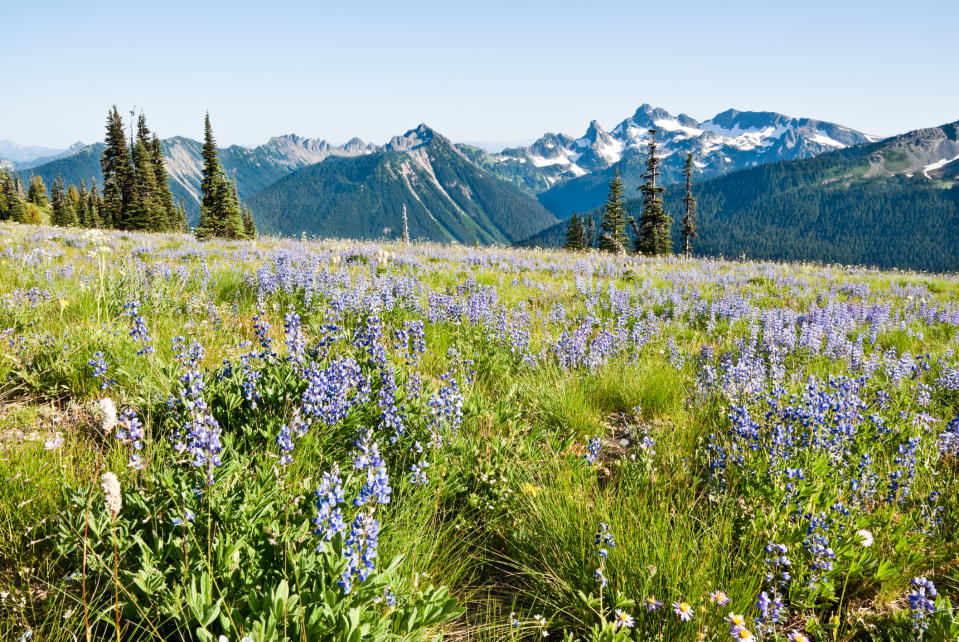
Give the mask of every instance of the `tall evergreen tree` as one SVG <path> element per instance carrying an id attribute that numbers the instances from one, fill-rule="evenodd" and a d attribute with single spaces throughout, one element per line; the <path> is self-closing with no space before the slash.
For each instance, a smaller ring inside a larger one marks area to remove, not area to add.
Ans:
<path id="1" fill-rule="evenodd" d="M 5 195 L 6 207 L 6 218 L 15 222 L 22 223 L 26 223 L 28 218 L 26 204 L 21 193 L 18 189 L 18 185 L 23 185 L 19 181 L 18 175 L 14 172 L 6 183 L 6 191 Z"/>
<path id="2" fill-rule="evenodd" d="M 48 198 L 47 189 L 41 176 L 37 175 L 32 175 L 29 182 L 29 186 L 27 194 L 27 202 L 35 205 L 39 207 L 44 207 L 48 206 L 50 202 Z"/>
<path id="3" fill-rule="evenodd" d="M 156 172 L 153 161 L 152 141 L 145 116 L 141 111 L 137 119 L 137 127 L 135 139 L 131 141 L 132 153 L 132 190 L 126 206 L 125 215 L 127 229 L 161 231 L 167 228 L 167 217 L 160 199 Z"/>
<path id="4" fill-rule="evenodd" d="M 82 227 L 90 228 L 95 227 L 91 220 L 89 204 L 89 193 L 86 187 L 85 180 L 81 178 L 80 187 L 78 191 L 78 197 L 77 216 L 79 223 Z"/>
<path id="5" fill-rule="evenodd" d="M 683 251 L 688 258 L 692 253 L 691 239 L 697 236 L 696 223 L 696 199 L 693 195 L 692 190 L 692 180 L 695 169 L 692 151 L 687 156 L 683 170 L 683 174 L 685 178 L 684 215 L 682 222 L 681 234 L 683 239 Z"/>
<path id="6" fill-rule="evenodd" d="M 595 238 L 596 228 L 594 215 L 593 217 L 592 213 L 589 217 L 586 229 L 585 249 L 591 249 L 595 244 Z"/>
<path id="7" fill-rule="evenodd" d="M 227 177 L 220 164 L 208 112 L 205 118 L 205 135 L 202 153 L 204 161 L 201 189 L 202 193 L 200 218 L 196 231 L 197 238 L 204 239 L 215 237 L 235 239 L 243 237 L 245 233 L 238 200 L 233 186 Z"/>
<path id="8" fill-rule="evenodd" d="M 18 195 L 21 200 L 25 198 L 25 190 L 21 179 L 18 173 L 14 172 L 13 174 L 14 188 Z"/>
<path id="9" fill-rule="evenodd" d="M 235 172 L 232 183 L 233 193 L 232 191 L 233 199 L 240 208 L 243 231 L 243 237 L 252 240 L 257 236 L 255 223 L 253 219 L 253 213 L 250 208 L 240 201 L 237 182 Z"/>
<path id="10" fill-rule="evenodd" d="M 112 227 L 112 220 L 104 216 L 104 204 L 100 194 L 96 179 L 91 177 L 91 191 L 89 199 L 91 211 L 91 220 L 94 226 L 108 228 Z"/>
<path id="11" fill-rule="evenodd" d="M 154 167 L 158 201 L 162 214 L 165 219 L 165 229 L 179 231 L 179 217 L 169 185 L 168 175 L 166 171 L 161 142 L 158 136 L 154 133 L 151 143 L 152 161 Z"/>
<path id="12" fill-rule="evenodd" d="M 12 178 L 5 167 L 0 167 L 0 221 L 8 220 L 9 214 L 7 200 L 7 195 L 8 191 L 12 185 Z"/>
<path id="13" fill-rule="evenodd" d="M 252 210 L 244 204 L 242 207 L 242 217 L 244 230 L 244 234 L 247 239 L 253 240 L 257 238 L 257 232 L 255 222 L 254 222 Z"/>
<path id="14" fill-rule="evenodd" d="M 162 205 L 158 198 L 158 187 L 156 181 L 156 173 L 152 160 L 152 151 L 148 150 L 143 141 L 138 138 L 134 143 L 133 160 L 134 176 L 132 197 L 127 208 L 127 229 L 158 231 L 166 229 L 166 216 L 162 209 Z"/>
<path id="15" fill-rule="evenodd" d="M 581 220 L 575 212 L 573 212 L 566 234 L 566 240 L 564 246 L 565 249 L 575 251 L 585 249 L 585 228 Z"/>
<path id="16" fill-rule="evenodd" d="M 80 195 L 75 185 L 71 184 L 66 192 L 66 198 L 67 210 L 66 217 L 68 225 L 75 226 L 82 225 L 82 212 L 80 206 Z"/>
<path id="17" fill-rule="evenodd" d="M 626 236 L 625 232 L 626 212 L 622 181 L 617 167 L 615 171 L 613 180 L 610 182 L 608 198 L 603 208 L 603 217 L 600 228 L 599 247 L 603 251 L 615 253 L 625 253 L 625 246 Z"/>
<path id="18" fill-rule="evenodd" d="M 189 229 L 186 217 L 186 211 L 185 200 L 181 198 L 180 202 L 176 207 L 176 220 L 175 231 L 185 233 L 189 231 Z"/>
<path id="19" fill-rule="evenodd" d="M 646 170 L 642 176 L 647 181 L 639 187 L 644 199 L 641 219 L 634 245 L 635 251 L 652 256 L 672 253 L 672 242 L 670 234 L 670 227 L 672 220 L 664 210 L 662 193 L 666 190 L 657 184 L 660 160 L 657 154 L 656 129 L 650 129 L 650 147 L 646 165 Z"/>
<path id="20" fill-rule="evenodd" d="M 69 214 L 69 205 L 66 196 L 62 176 L 58 175 L 53 183 L 51 192 L 52 200 L 52 211 L 50 219 L 51 224 L 58 226 L 69 226 L 71 222 L 71 218 Z"/>
<path id="21" fill-rule="evenodd" d="M 121 229 L 129 229 L 127 218 L 127 209 L 133 197 L 132 176 L 132 164 L 130 150 L 127 145 L 123 122 L 115 104 L 107 117 L 105 148 L 101 157 L 101 166 L 103 177 L 102 218 L 109 222 L 109 226 Z"/>

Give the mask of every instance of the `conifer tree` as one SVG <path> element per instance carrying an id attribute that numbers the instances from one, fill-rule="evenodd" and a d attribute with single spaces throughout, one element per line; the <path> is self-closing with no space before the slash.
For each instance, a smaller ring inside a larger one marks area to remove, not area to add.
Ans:
<path id="1" fill-rule="evenodd" d="M 152 160 L 152 151 L 148 150 L 143 141 L 138 138 L 135 142 L 133 156 L 133 189 L 127 210 L 127 229 L 157 231 L 166 230 L 166 217 L 158 198 L 158 187 L 156 181 L 156 173 Z"/>
<path id="2" fill-rule="evenodd" d="M 27 222 L 27 214 L 26 205 L 18 188 L 19 178 L 15 171 L 6 183 L 6 191 L 5 195 L 6 207 L 6 219 L 21 223 Z"/>
<path id="3" fill-rule="evenodd" d="M 672 220 L 664 210 L 662 194 L 666 189 L 657 185 L 660 161 L 657 155 L 656 129 L 650 129 L 650 148 L 646 166 L 646 170 L 642 176 L 647 181 L 638 188 L 642 192 L 644 201 L 640 224 L 635 242 L 635 251 L 652 256 L 672 253 L 672 242 L 670 234 L 670 227 Z"/>
<path id="4" fill-rule="evenodd" d="M 575 251 L 585 249 L 585 228 L 581 220 L 575 212 L 572 215 L 566 234 L 566 238 L 564 246 L 565 249 Z"/>
<path id="5" fill-rule="evenodd" d="M 18 173 L 14 172 L 13 174 L 14 188 L 20 199 L 23 200 L 25 197 L 25 192 L 23 184 L 21 179 Z"/>
<path id="6" fill-rule="evenodd" d="M 244 204 L 242 207 L 243 216 L 242 214 L 244 230 L 244 234 L 247 239 L 253 240 L 257 238 L 257 233 L 252 211 L 249 207 Z"/>
<path id="7" fill-rule="evenodd" d="M 256 238 L 256 229 L 252 211 L 249 207 L 241 203 L 238 192 L 238 187 L 235 172 L 234 173 L 234 178 L 232 182 L 233 194 L 233 200 L 237 203 L 240 208 L 243 228 L 243 237 L 252 240 Z"/>
<path id="8" fill-rule="evenodd" d="M 51 190 L 52 204 L 50 219 L 50 224 L 56 226 L 63 226 L 66 224 L 64 220 L 64 211 L 66 203 L 65 196 L 62 185 L 62 180 L 60 176 L 54 179 Z"/>
<path id="9" fill-rule="evenodd" d="M 75 226 L 82 226 L 82 213 L 80 205 L 80 195 L 75 185 L 71 184 L 66 192 L 67 214 L 68 225 Z"/>
<path id="10" fill-rule="evenodd" d="M 77 216 L 80 226 L 87 228 L 95 227 L 90 219 L 89 198 L 89 194 L 87 190 L 85 180 L 81 178 L 80 187 L 78 191 L 78 195 Z"/>
<path id="11" fill-rule="evenodd" d="M 27 224 L 41 224 L 43 220 L 41 215 L 42 211 L 38 206 L 32 203 L 24 203 L 23 216 L 22 220 L 18 221 Z"/>
<path id="12" fill-rule="evenodd" d="M 175 231 L 179 231 L 179 217 L 169 185 L 160 138 L 154 133 L 151 144 L 152 160 L 155 172 L 155 180 L 157 187 L 157 194 L 159 206 L 165 221 L 164 229 Z"/>
<path id="13" fill-rule="evenodd" d="M 113 108 L 108 114 L 106 129 L 106 146 L 101 157 L 101 166 L 103 177 L 102 218 L 109 222 L 108 226 L 120 229 L 129 229 L 127 218 L 127 210 L 133 198 L 132 179 L 132 164 L 130 150 L 127 145 L 123 122 L 115 104 Z"/>
<path id="14" fill-rule="evenodd" d="M 201 185 L 202 196 L 200 218 L 196 231 L 197 238 L 202 239 L 217 237 L 233 239 L 242 238 L 245 234 L 241 212 L 234 187 L 226 176 L 220 164 L 208 112 L 205 118 L 205 136 L 202 154 L 204 159 L 203 174 Z"/>
<path id="15" fill-rule="evenodd" d="M 608 198 L 603 210 L 603 218 L 601 224 L 601 231 L 599 239 L 599 248 L 604 251 L 614 253 L 625 253 L 625 226 L 626 216 L 625 201 L 623 193 L 623 185 L 619 175 L 618 166 L 615 171 L 613 180 L 610 182 Z"/>
<path id="16" fill-rule="evenodd" d="M 132 178 L 131 193 L 125 208 L 126 229 L 158 231 L 167 230 L 168 218 L 159 195 L 160 189 L 157 183 L 157 174 L 154 164 L 153 144 L 145 116 L 142 112 L 138 115 L 136 138 L 131 142 L 132 150 Z"/>
<path id="17" fill-rule="evenodd" d="M 94 226 L 108 228 L 112 227 L 112 220 L 104 217 L 104 210 L 103 201 L 100 194 L 97 182 L 95 178 L 91 178 L 91 190 L 89 199 L 91 212 L 90 217 Z"/>
<path id="18" fill-rule="evenodd" d="M 585 249 L 591 249 L 595 244 L 595 220 L 592 214 L 589 217 L 588 224 L 586 230 Z"/>
<path id="19" fill-rule="evenodd" d="M 184 199 L 181 198 L 180 203 L 175 206 L 176 217 L 174 230 L 185 234 L 189 229 L 186 217 L 186 207 Z"/>
<path id="20" fill-rule="evenodd" d="M 691 239 L 697 236 L 696 225 L 696 199 L 693 195 L 692 190 L 692 180 L 695 169 L 693 159 L 693 152 L 688 153 L 684 166 L 683 173 L 685 179 L 684 214 L 682 225 L 681 234 L 683 238 L 683 249 L 685 256 L 690 257 L 692 250 L 691 243 Z"/>
<path id="21" fill-rule="evenodd" d="M 8 220 L 9 214 L 7 202 L 8 185 L 12 185 L 12 179 L 8 171 L 5 167 L 0 167 L 0 221 Z"/>
<path id="22" fill-rule="evenodd" d="M 62 176 L 58 175 L 53 183 L 51 192 L 52 200 L 52 210 L 50 220 L 51 224 L 58 226 L 69 226 L 71 222 L 71 217 L 69 214 L 69 206 L 64 188 Z"/>
<path id="23" fill-rule="evenodd" d="M 50 202 L 47 193 L 47 189 L 40 175 L 32 175 L 29 182 L 29 186 L 27 194 L 27 202 L 42 208 L 48 206 Z"/>

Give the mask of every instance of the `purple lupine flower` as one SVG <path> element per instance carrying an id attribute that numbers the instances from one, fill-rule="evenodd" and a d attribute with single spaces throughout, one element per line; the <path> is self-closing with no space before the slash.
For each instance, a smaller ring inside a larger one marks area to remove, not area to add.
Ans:
<path id="1" fill-rule="evenodd" d="M 317 514 L 313 521 L 315 528 L 314 533 L 323 539 L 316 549 L 322 552 L 326 543 L 332 540 L 335 535 L 344 531 L 346 527 L 341 509 L 339 507 L 344 501 L 344 494 L 340 477 L 336 468 L 331 471 L 324 472 L 320 485 L 316 493 Z"/>

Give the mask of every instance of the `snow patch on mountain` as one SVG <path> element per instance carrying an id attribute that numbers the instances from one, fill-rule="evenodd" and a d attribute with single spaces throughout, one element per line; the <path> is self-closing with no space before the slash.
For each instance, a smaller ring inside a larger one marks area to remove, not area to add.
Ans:
<path id="1" fill-rule="evenodd" d="M 538 156 L 532 156 L 528 159 L 537 167 L 544 167 L 554 165 L 572 165 L 570 158 L 566 156 L 561 156 L 550 158 L 545 158 Z M 527 159 L 521 159 L 521 161 L 525 161 Z"/>
<path id="2" fill-rule="evenodd" d="M 655 126 L 662 131 L 675 132 L 682 132 L 690 136 L 701 136 L 705 130 L 698 128 L 685 126 L 674 120 L 670 119 L 660 119 L 654 121 Z"/>
<path id="3" fill-rule="evenodd" d="M 959 160 L 959 155 L 954 156 L 956 157 L 950 158 L 945 158 L 927 165 L 923 169 L 922 171 L 926 178 L 931 178 L 928 173 L 928 172 L 937 170 L 952 162 Z"/>
<path id="4" fill-rule="evenodd" d="M 803 118 L 794 118 L 773 112 L 752 112 L 727 110 L 702 123 L 685 114 L 674 115 L 644 103 L 631 117 L 620 122 L 608 132 L 594 119 L 583 135 L 575 138 L 561 134 L 547 134 L 527 147 L 510 148 L 492 156 L 495 171 L 519 173 L 535 190 L 537 184 L 550 186 L 594 172 L 604 170 L 622 161 L 628 155 L 644 154 L 648 148 L 651 128 L 656 129 L 660 155 L 664 158 L 675 157 L 671 162 L 681 164 L 689 152 L 693 153 L 701 175 L 710 176 L 770 162 L 807 157 L 857 144 L 870 143 L 871 138 L 854 130 L 827 122 Z"/>
<path id="5" fill-rule="evenodd" d="M 846 145 L 840 142 L 833 139 L 826 135 L 821 133 L 818 133 L 811 137 L 812 141 L 819 144 L 842 149 L 846 147 Z"/>

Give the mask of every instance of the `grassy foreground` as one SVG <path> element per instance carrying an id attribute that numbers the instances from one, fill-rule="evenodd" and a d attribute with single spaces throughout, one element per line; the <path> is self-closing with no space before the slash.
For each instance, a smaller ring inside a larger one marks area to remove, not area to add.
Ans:
<path id="1" fill-rule="evenodd" d="M 816 266 L 626 257 L 444 246 L 277 240 L 201 244 L 186 236 L 131 234 L 0 224 L 0 617 L 1 640 L 416 640 L 420 639 L 743 640 L 955 639 L 959 630 L 959 395 L 959 279 L 948 277 Z"/>

